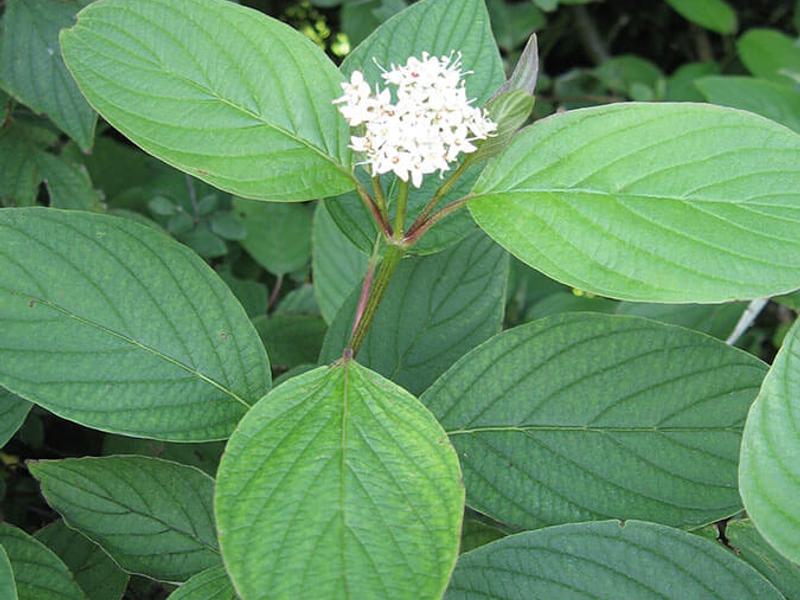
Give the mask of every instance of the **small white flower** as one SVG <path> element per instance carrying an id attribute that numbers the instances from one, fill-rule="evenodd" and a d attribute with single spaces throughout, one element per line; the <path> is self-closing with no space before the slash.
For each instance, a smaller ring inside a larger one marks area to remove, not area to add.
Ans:
<path id="1" fill-rule="evenodd" d="M 472 106 L 465 89 L 460 54 L 432 58 L 428 53 L 423 53 L 422 58 L 411 57 L 404 65 L 394 66 L 382 74 L 383 81 L 395 87 L 395 104 L 389 89 L 377 89 L 373 93 L 361 72 L 353 71 L 349 82 L 341 83 L 344 94 L 334 102 L 351 127 L 364 126 L 363 135 L 352 135 L 350 147 L 356 152 L 363 153 L 373 176 L 391 172 L 404 181 L 411 181 L 416 188 L 421 186 L 424 175 L 436 172 L 445 173 L 461 153 L 471 153 L 477 149 L 473 142 L 495 134 L 496 126 L 483 110 Z"/>

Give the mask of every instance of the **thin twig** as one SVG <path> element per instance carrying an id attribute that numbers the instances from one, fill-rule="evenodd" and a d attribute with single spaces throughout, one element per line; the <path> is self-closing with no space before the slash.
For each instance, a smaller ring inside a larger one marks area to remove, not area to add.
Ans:
<path id="1" fill-rule="evenodd" d="M 443 219 L 464 207 L 469 200 L 473 198 L 472 194 L 461 198 L 444 207 L 425 221 L 415 228 L 411 228 L 403 241 L 409 246 L 413 245 L 417 241 L 434 225 Z"/>
<path id="2" fill-rule="evenodd" d="M 277 277 L 275 285 L 270 295 L 268 303 L 268 313 L 272 310 L 278 299 L 282 286 L 284 278 L 284 274 L 281 274 Z"/>
<path id="3" fill-rule="evenodd" d="M 744 311 L 730 336 L 726 339 L 726 343 L 733 346 L 751 326 L 768 302 L 769 298 L 759 298 L 751 301 Z"/>

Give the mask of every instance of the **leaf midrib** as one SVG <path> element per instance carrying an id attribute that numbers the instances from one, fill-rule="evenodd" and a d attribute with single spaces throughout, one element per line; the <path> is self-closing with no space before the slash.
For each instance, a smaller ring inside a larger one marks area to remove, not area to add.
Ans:
<path id="1" fill-rule="evenodd" d="M 41 304 L 59 312 L 68 317 L 85 325 L 122 340 L 131 345 L 155 356 L 185 371 L 222 392 L 249 410 L 251 406 L 242 398 L 227 387 L 178 359 L 164 353 L 159 350 L 112 329 L 88 318 L 76 314 L 54 302 L 29 294 L 24 294 L 12 289 L 4 289 L 13 295 Z"/>
<path id="2" fill-rule="evenodd" d="M 498 432 L 507 432 L 522 433 L 543 431 L 564 432 L 610 433 L 694 433 L 723 432 L 742 433 L 742 426 L 676 427 L 644 426 L 612 426 L 606 427 L 571 425 L 487 425 L 464 429 L 447 430 L 448 436 Z"/>

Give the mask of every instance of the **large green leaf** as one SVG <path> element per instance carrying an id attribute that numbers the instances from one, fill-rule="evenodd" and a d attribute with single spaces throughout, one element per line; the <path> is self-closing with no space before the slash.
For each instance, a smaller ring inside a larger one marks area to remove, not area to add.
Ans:
<path id="1" fill-rule="evenodd" d="M 312 213 L 307 206 L 258 202 L 236 198 L 234 202 L 234 209 L 243 221 L 247 235 L 241 243 L 250 255 L 267 270 L 275 274 L 280 275 L 299 270 L 309 262 L 311 255 L 311 235 Z"/>
<path id="2" fill-rule="evenodd" d="M 352 291 L 361 281 L 366 271 L 368 262 L 367 255 L 357 247 L 344 235 L 331 217 L 325 202 L 320 202 L 315 210 L 312 234 L 312 269 L 315 296 L 319 305 L 322 315 L 326 322 L 331 323 L 337 313 Z"/>
<path id="3" fill-rule="evenodd" d="M 528 528 L 603 518 L 645 519 L 676 526 L 698 527 L 742 510 L 737 487 L 738 453 L 744 419 L 767 369 L 757 358 L 700 333 L 644 319 L 591 313 L 572 313 L 543 319 L 502 333 L 462 358 L 421 397 L 448 432 L 462 462 L 469 506 L 500 521 Z"/>
<path id="4" fill-rule="evenodd" d="M 511 536 L 464 554 L 459 561 L 446 595 L 445 600 L 497 600 L 629 598 L 639 600 L 685 600 L 691 598 L 725 600 L 782 600 L 780 593 L 754 569 L 711 541 L 669 527 L 638 521 L 569 524 Z"/>
<path id="5" fill-rule="evenodd" d="M 93 4 L 80 12 L 77 24 L 60 36 L 65 59 L 82 92 L 101 115 L 143 149 L 170 164 L 216 186 L 245 197 L 282 201 L 303 200 L 342 193 L 354 187 L 350 175 L 347 125 L 331 102 L 340 92 L 341 75 L 318 47 L 302 34 L 261 13 L 224 0 L 107 0 Z"/>
<path id="6" fill-rule="evenodd" d="M 6 11 L 3 18 L 3 34 L 0 40 L 0 86 L 20 101 L 38 113 L 45 114 L 62 130 L 77 142 L 82 149 L 89 150 L 92 145 L 96 120 L 96 114 L 86 102 L 64 64 L 58 42 L 59 30 L 73 24 L 75 15 L 87 2 L 86 0 L 9 0 L 6 4 Z"/>
<path id="7" fill-rule="evenodd" d="M 31 404 L 0 386 L 0 449 L 4 446 L 17 431 L 25 420 L 31 408 Z"/>
<path id="8" fill-rule="evenodd" d="M 779 83 L 794 84 L 800 76 L 800 49 L 792 38 L 780 31 L 773 29 L 756 28 L 749 30 L 737 40 L 737 48 L 740 59 L 752 74 L 758 77 L 765 78 Z"/>
<path id="9" fill-rule="evenodd" d="M 47 187 L 50 199 L 50 205 L 57 208 L 69 209 L 98 210 L 101 205 L 101 199 L 99 194 L 93 187 L 87 171 L 83 167 L 70 163 L 66 159 L 47 152 L 40 152 L 38 156 L 38 164 L 43 179 Z"/>
<path id="10" fill-rule="evenodd" d="M 741 450 L 740 479 L 741 495 L 750 518 L 763 537 L 782 554 L 794 562 L 800 563 L 800 441 L 800 320 L 787 335 L 756 400 L 747 418 Z"/>
<path id="11" fill-rule="evenodd" d="M 0 597 L 1 597 L 7 600 L 18 600 L 16 584 L 11 564 L 5 551 L 1 545 L 0 548 Z"/>
<path id="12" fill-rule="evenodd" d="M 213 479 L 198 469 L 154 458 L 131 456 L 114 456 L 109 457 L 38 461 L 29 464 L 30 471 L 41 483 L 43 493 L 49 504 L 63 516 L 66 523 L 98 544 L 126 571 L 165 581 L 182 582 L 195 574 L 220 562 L 212 513 Z"/>
<path id="13" fill-rule="evenodd" d="M 470 208 L 478 224 L 522 261 L 566 284 L 609 297 L 652 302 L 716 302 L 773 295 L 800 287 L 800 136 L 764 118 L 732 109 L 700 104 L 625 103 L 573 111 L 543 119 L 520 133 L 506 151 L 489 164 L 474 188 Z"/>
<path id="14" fill-rule="evenodd" d="M 130 578 L 101 548 L 76 531 L 67 527 L 61 519 L 36 532 L 35 537 L 56 553 L 73 573 L 78 584 L 90 600 L 121 600 Z"/>
<path id="15" fill-rule="evenodd" d="M 800 133 L 800 93 L 793 86 L 755 78 L 736 76 L 713 76 L 700 78 L 694 83 L 708 101 L 720 105 L 751 111 L 778 122 Z"/>
<path id="16" fill-rule="evenodd" d="M 247 316 L 224 283 L 197 255 L 158 231 L 127 219 L 90 213 L 38 208 L 0 210 L 0 384 L 61 416 L 90 427 L 142 437 L 179 441 L 202 441 L 226 438 L 249 406 L 269 389 L 270 372 L 264 348 Z"/>
<path id="17" fill-rule="evenodd" d="M 243 600 L 263 599 L 267 590 L 270 599 L 369 599 L 415 600 L 440 598 L 455 562 L 462 519 L 464 495 L 457 458 L 446 436 L 431 414 L 407 392 L 351 360 L 331 367 L 322 367 L 288 380 L 262 399 L 245 417 L 230 440 L 220 466 L 216 488 L 215 505 L 221 548 L 228 571 Z"/>
<path id="18" fill-rule="evenodd" d="M 723 34 L 730 34 L 735 32 L 737 28 L 737 15 L 731 6 L 724 0 L 666 0 L 669 5 L 689 21 L 696 23 L 707 29 Z"/>
<path id="19" fill-rule="evenodd" d="M 21 530 L 6 523 L 0 523 L 0 545 L 4 549 L 12 568 L 17 590 L 18 600 L 88 600 L 86 596 L 76 582 L 72 574 L 58 556 L 41 543 Z"/>
<path id="20" fill-rule="evenodd" d="M 416 394 L 421 393 L 442 373 L 466 352 L 500 331 L 503 313 L 508 267 L 508 255 L 481 232 L 476 232 L 456 245 L 435 255 L 404 260 L 397 269 L 391 280 L 358 355 L 360 362 Z M 331 362 L 339 358 L 349 339 L 360 290 L 356 289 L 341 309 L 328 330 L 320 357 L 321 362 Z"/>
<path id="21" fill-rule="evenodd" d="M 361 70 L 370 83 L 384 85 L 380 69 L 405 62 L 411 56 L 420 57 L 424 51 L 436 55 L 447 55 L 454 51 L 462 54 L 464 70 L 473 72 L 466 77 L 466 87 L 469 97 L 475 99 L 475 105 L 482 106 L 505 80 L 502 61 L 493 37 L 487 11 L 483 0 L 422 0 L 389 19 L 353 51 L 342 64 L 342 71 L 348 77 L 355 70 Z M 369 252 L 375 239 L 376 230 L 369 214 L 355 194 L 350 193 L 328 204 L 332 216 L 345 233 L 364 251 Z M 461 212 L 447 219 L 429 231 L 411 251 L 423 255 L 438 251 L 460 240 L 475 227 L 468 214 Z M 420 189 L 412 188 L 409 196 L 406 226 L 410 225 L 430 199 L 442 182 L 437 176 L 428 176 Z M 480 169 L 472 169 L 454 189 L 442 199 L 442 205 L 448 204 L 464 195 L 477 177 Z M 390 201 L 394 191 L 389 190 Z"/>
<path id="22" fill-rule="evenodd" d="M 784 595 L 788 599 L 800 598 L 800 565 L 788 561 L 766 542 L 749 520 L 732 520 L 727 523 L 725 534 L 729 545 L 737 555 L 751 565 L 776 586 Z"/>
<path id="23" fill-rule="evenodd" d="M 194 576 L 176 590 L 169 596 L 168 600 L 239 600 L 233 588 L 224 567 L 218 566 L 204 571 Z"/>

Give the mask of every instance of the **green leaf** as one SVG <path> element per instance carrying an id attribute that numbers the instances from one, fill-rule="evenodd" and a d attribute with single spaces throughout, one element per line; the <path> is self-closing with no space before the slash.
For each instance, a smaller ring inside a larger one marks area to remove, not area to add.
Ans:
<path id="1" fill-rule="evenodd" d="M 325 321 L 319 316 L 304 314 L 284 314 L 276 313 L 268 317 L 261 317 L 255 323 L 258 331 L 271 358 L 274 367 L 291 368 L 302 364 L 315 363 L 320 353 L 327 328 Z"/>
<path id="2" fill-rule="evenodd" d="M 226 212 L 217 212 L 212 215 L 210 221 L 211 230 L 217 235 L 226 240 L 239 241 L 243 240 L 246 236 L 246 231 L 243 224 L 234 212 L 228 211 Z"/>
<path id="3" fill-rule="evenodd" d="M 591 312 L 614 313 L 619 303 L 605 298 L 582 295 L 577 295 L 570 291 L 560 291 L 545 297 L 532 305 L 526 312 L 524 318 L 526 322 L 557 314 L 569 312 Z"/>
<path id="4" fill-rule="evenodd" d="M 667 79 L 664 100 L 672 102 L 701 102 L 706 100 L 695 85 L 695 82 L 700 78 L 719 74 L 720 70 L 718 63 L 708 62 L 697 62 L 684 64 L 674 71 L 672 75 Z"/>
<path id="5" fill-rule="evenodd" d="M 751 111 L 778 122 L 800 133 L 800 94 L 793 86 L 747 77 L 718 76 L 699 79 L 695 84 L 708 101 L 720 105 Z"/>
<path id="6" fill-rule="evenodd" d="M 3 175 L 0 179 L 0 206 L 4 205 L 29 206 L 34 204 L 42 178 L 39 168 L 39 157 L 42 151 L 34 142 L 26 128 L 16 125 L 0 128 L 0 171 Z"/>
<path id="7" fill-rule="evenodd" d="M 25 420 L 31 408 L 31 404 L 25 400 L 0 387 L 0 448 L 2 448 L 13 436 L 21 426 Z"/>
<path id="8" fill-rule="evenodd" d="M 788 561 L 771 547 L 758 532 L 750 520 L 733 520 L 728 522 L 725 531 L 725 535 L 737 556 L 749 563 L 783 593 L 787 599 L 800 597 L 800 565 Z"/>
<path id="9" fill-rule="evenodd" d="M 312 234 L 312 270 L 314 281 L 314 292 L 323 317 L 327 323 L 331 322 L 354 288 L 359 285 L 367 269 L 368 257 L 343 234 L 330 215 L 325 202 L 320 202 L 315 210 Z"/>
<path id="10" fill-rule="evenodd" d="M 442 429 L 428 411 L 407 392 L 351 360 L 331 367 L 322 367 L 293 378 L 273 390 L 248 413 L 229 442 L 221 463 L 216 487 L 215 504 L 221 547 L 230 576 L 242 598 L 261 598 L 267 589 L 272 598 L 312 599 L 387 598 L 397 600 L 441 597 L 457 555 L 463 508 L 463 490 L 457 458 Z"/>
<path id="11" fill-rule="evenodd" d="M 133 456 L 114 456 L 29 462 L 30 473 L 40 481 L 44 497 L 63 517 L 68 526 L 77 530 L 99 545 L 126 571 L 164 581 L 181 582 L 207 568 L 218 565 L 220 561 L 212 513 L 213 479 L 196 468 L 154 458 Z"/>
<path id="12" fill-rule="evenodd" d="M 250 279 L 240 279 L 233 274 L 230 269 L 221 269 L 217 272 L 223 280 L 227 284 L 247 313 L 252 318 L 261 315 L 265 315 L 268 308 L 268 289 L 266 285 Z"/>
<path id="13" fill-rule="evenodd" d="M 357 2 L 347 2 L 342 6 L 340 14 L 341 29 L 346 34 L 351 45 L 356 45 L 360 43 L 367 37 L 385 20 L 407 7 L 405 0 L 361 0 Z"/>
<path id="14" fill-rule="evenodd" d="M 616 314 L 638 316 L 695 330 L 723 340 L 727 339 L 734 329 L 739 319 L 746 308 L 747 303 L 735 303 L 708 305 L 635 303 L 623 302 L 616 305 Z"/>
<path id="15" fill-rule="evenodd" d="M 421 393 L 442 373 L 466 352 L 500 331 L 503 312 L 508 268 L 507 254 L 483 234 L 477 232 L 456 245 L 433 256 L 410 258 L 401 262 L 391 280 L 358 355 L 359 361 L 415 394 Z M 340 357 L 350 335 L 359 293 L 357 288 L 339 312 L 330 327 L 320 357 L 320 362 L 331 362 Z"/>
<path id="16" fill-rule="evenodd" d="M 463 525 L 460 550 L 462 554 L 496 540 L 503 538 L 506 534 L 502 531 L 475 518 L 465 518 Z"/>
<path id="17" fill-rule="evenodd" d="M 299 32 L 259 12 L 222 0 L 108 0 L 90 5 L 79 14 L 77 24 L 60 36 L 64 57 L 82 92 L 103 117 L 143 149 L 173 166 L 240 196 L 277 201 L 295 201 L 342 193 L 353 188 L 349 165 L 348 128 L 331 101 L 340 94 L 341 75 L 320 49 Z"/>
<path id="18" fill-rule="evenodd" d="M 797 500 L 800 496 L 800 388 L 800 320 L 786 336 L 782 347 L 774 361 L 747 418 L 741 450 L 740 479 L 739 484 L 744 505 L 751 520 L 763 537 L 779 552 L 793 562 L 800 563 L 800 507 Z"/>
<path id="19" fill-rule="evenodd" d="M 530 598 L 634 598 L 638 600 L 684 600 L 690 598 L 726 600 L 779 600 L 783 597 L 773 586 L 753 569 L 713 542 L 669 527 L 638 521 L 607 521 L 592 523 L 576 523 L 510 536 L 461 556 L 444 600 L 526 600 Z"/>
<path id="20" fill-rule="evenodd" d="M 18 600 L 17 589 L 11 564 L 7 555 L 2 546 L 0 546 L 0 597 L 10 600 Z"/>
<path id="21" fill-rule="evenodd" d="M 223 567 L 219 566 L 204 571 L 194 576 L 169 595 L 168 600 L 237 600 L 238 598 Z"/>
<path id="22" fill-rule="evenodd" d="M 643 319 L 591 313 L 573 313 L 544 319 L 503 332 L 459 360 L 421 398 L 447 430 L 461 458 L 469 506 L 499 521 L 527 528 L 608 518 L 645 519 L 681 527 L 697 527 L 739 512 L 742 505 L 736 488 L 739 446 L 744 419 L 767 369 L 764 364 L 753 356 L 699 333 Z"/>
<path id="23" fill-rule="evenodd" d="M 505 152 L 490 162 L 475 186 L 469 207 L 479 226 L 521 260 L 562 283 L 605 297 L 651 302 L 713 302 L 769 296 L 800 288 L 800 135 L 761 117 L 727 108 L 696 104 L 621 103 L 602 107 L 571 111 L 541 120 L 519 134 Z"/>
<path id="24" fill-rule="evenodd" d="M 405 63 L 410 56 L 420 57 L 424 51 L 433 55 L 447 55 L 454 51 L 462 53 L 463 70 L 475 72 L 466 78 L 466 89 L 470 98 L 474 98 L 477 106 L 482 106 L 505 79 L 502 61 L 493 37 L 488 15 L 483 0 L 421 0 L 388 20 L 374 31 L 369 37 L 347 56 L 341 67 L 342 72 L 348 77 L 354 70 L 360 70 L 370 83 L 384 85 L 381 68 L 388 68 L 393 64 Z"/>
<path id="25" fill-rule="evenodd" d="M 21 530 L 6 523 L 0 523 L 0 545 L 4 549 L 12 568 L 17 590 L 18 600 L 87 600 L 86 596 L 76 582 L 72 574 L 58 556 L 41 543 Z"/>
<path id="26" fill-rule="evenodd" d="M 629 95 L 634 84 L 641 84 L 650 89 L 655 89 L 658 83 L 664 76 L 660 69 L 652 62 L 635 55 L 623 55 L 608 59 L 593 71 L 594 75 L 602 81 L 610 90 Z"/>
<path id="27" fill-rule="evenodd" d="M 105 435 L 103 439 L 102 455 L 141 455 L 159 458 L 199 468 L 213 477 L 215 473 L 224 448 L 224 442 L 214 442 L 194 444 L 180 443 L 168 443 L 159 441 L 112 435 Z"/>
<path id="28" fill-rule="evenodd" d="M 97 115 L 86 102 L 64 64 L 58 42 L 59 30 L 73 24 L 75 15 L 85 3 L 80 0 L 8 0 L 3 21 L 2 47 L 0 51 L 0 87 L 36 112 L 47 116 L 63 131 L 78 143 L 83 150 L 88 151 L 92 145 Z"/>
<path id="29" fill-rule="evenodd" d="M 65 418 L 105 431 L 175 441 L 203 441 L 225 439 L 251 404 L 269 389 L 270 373 L 265 351 L 250 321 L 225 284 L 198 256 L 160 232 L 127 219 L 91 213 L 38 208 L 0 210 L 0 317 L 0 385 Z"/>
<path id="30" fill-rule="evenodd" d="M 101 209 L 101 198 L 93 187 L 87 171 L 82 167 L 70 163 L 62 157 L 56 156 L 50 153 L 42 152 L 38 154 L 38 163 L 42 177 L 48 189 L 51 207 L 67 209 L 96 210 Z"/>
<path id="31" fill-rule="evenodd" d="M 309 261 L 311 254 L 311 237 L 312 213 L 307 206 L 259 202 L 235 198 L 234 209 L 243 222 L 246 234 L 241 243 L 250 255 L 264 268 L 277 275 L 287 274 L 304 267 Z"/>
<path id="32" fill-rule="evenodd" d="M 789 84 L 796 84 L 796 78 L 800 76 L 800 48 L 793 39 L 778 30 L 770 29 L 750 29 L 737 40 L 737 50 L 740 58 L 749 71 L 757 77 L 768 79 L 778 83 Z"/>
<path id="33" fill-rule="evenodd" d="M 733 8 L 724 0 L 665 0 L 673 9 L 688 20 L 712 31 L 722 34 L 731 34 L 735 32 L 738 26 L 737 15 Z"/>
<path id="34" fill-rule="evenodd" d="M 61 519 L 52 523 L 36 532 L 34 537 L 46 545 L 58 555 L 75 575 L 75 579 L 89 600 L 121 600 L 130 579 L 101 548 L 76 531 L 68 528 Z"/>

